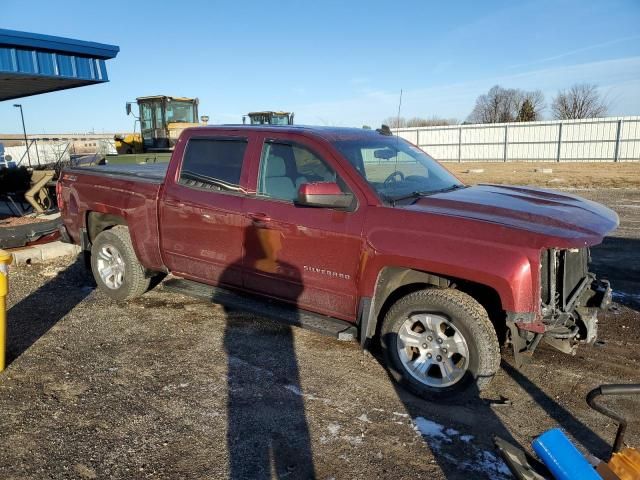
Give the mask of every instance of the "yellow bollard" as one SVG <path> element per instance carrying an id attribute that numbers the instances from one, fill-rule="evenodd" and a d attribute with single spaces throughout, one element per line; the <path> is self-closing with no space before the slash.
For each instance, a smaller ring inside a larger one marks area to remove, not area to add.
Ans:
<path id="1" fill-rule="evenodd" d="M 0 373 L 5 369 L 5 359 L 7 332 L 6 303 L 6 297 L 8 293 L 8 268 L 12 258 L 11 254 L 3 250 L 0 250 Z"/>

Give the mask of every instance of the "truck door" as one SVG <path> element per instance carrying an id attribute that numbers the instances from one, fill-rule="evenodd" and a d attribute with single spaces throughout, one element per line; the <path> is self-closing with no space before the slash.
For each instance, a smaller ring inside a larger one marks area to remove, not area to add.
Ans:
<path id="1" fill-rule="evenodd" d="M 364 212 L 356 206 L 350 211 L 340 211 L 335 209 L 302 207 L 294 204 L 299 185 L 303 183 L 325 181 L 338 182 L 341 187 L 356 193 L 341 177 L 337 170 L 328 160 L 329 152 L 323 151 L 322 145 L 311 145 L 303 139 L 290 140 L 292 135 L 281 134 L 276 138 L 264 138 L 260 159 L 253 157 L 258 163 L 249 178 L 257 179 L 257 195 L 245 198 L 245 208 L 250 224 L 245 233 L 244 286 L 247 290 L 285 300 L 302 308 L 349 320 L 355 319 L 357 304 L 356 280 L 363 246 L 361 236 Z"/>
<path id="2" fill-rule="evenodd" d="M 249 154 L 249 138 L 245 135 L 225 133 L 219 136 L 193 134 L 187 141 L 186 145 L 177 145 L 175 155 L 182 155 L 183 162 L 168 173 L 159 208 L 161 249 L 165 265 L 176 275 L 211 284 L 221 284 L 231 286 L 240 286 L 242 281 L 241 275 L 244 231 L 249 222 L 243 212 L 243 200 L 246 192 L 242 185 L 243 166 Z"/>

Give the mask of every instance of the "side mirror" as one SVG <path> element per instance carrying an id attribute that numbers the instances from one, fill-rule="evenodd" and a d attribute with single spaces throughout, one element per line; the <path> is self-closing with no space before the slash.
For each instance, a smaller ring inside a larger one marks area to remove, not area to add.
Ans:
<path id="1" fill-rule="evenodd" d="M 132 110 L 131 105 L 131 104 L 132 103 L 128 102 L 126 104 L 126 111 L 127 115 L 130 115 Z"/>
<path id="2" fill-rule="evenodd" d="M 300 185 L 298 190 L 297 203 L 299 205 L 313 207 L 336 208 L 345 209 L 350 207 L 353 201 L 353 194 L 349 193 L 343 193 L 337 183 L 333 182 L 315 182 L 313 183 L 307 183 Z"/>
<path id="3" fill-rule="evenodd" d="M 12 156 L 9 154 L 5 154 L 4 157 L 5 161 L 9 162 L 12 161 Z"/>

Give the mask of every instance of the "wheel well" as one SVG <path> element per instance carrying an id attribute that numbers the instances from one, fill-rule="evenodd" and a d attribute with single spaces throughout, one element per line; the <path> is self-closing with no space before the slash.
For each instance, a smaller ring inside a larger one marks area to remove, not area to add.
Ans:
<path id="1" fill-rule="evenodd" d="M 373 320 L 376 324 L 375 330 L 371 329 L 371 333 L 375 332 L 375 337 L 379 337 L 379 331 L 385 316 L 391 306 L 401 298 L 413 292 L 427 288 L 454 288 L 468 294 L 484 307 L 497 332 L 499 340 L 503 343 L 506 333 L 506 317 L 498 293 L 490 287 L 473 282 L 410 269 L 392 268 L 387 268 L 379 275 L 373 301 Z"/>
<path id="2" fill-rule="evenodd" d="M 125 219 L 118 215 L 95 212 L 89 212 L 87 216 L 87 231 L 90 242 L 93 242 L 97 235 L 103 231 L 118 225 L 127 225 Z"/>
<path id="3" fill-rule="evenodd" d="M 473 282 L 461 280 L 457 283 L 456 288 L 474 298 L 486 310 L 490 320 L 494 326 L 500 345 L 503 345 L 506 339 L 507 330 L 506 319 L 506 313 L 503 308 L 500 297 L 496 290 L 485 285 Z"/>

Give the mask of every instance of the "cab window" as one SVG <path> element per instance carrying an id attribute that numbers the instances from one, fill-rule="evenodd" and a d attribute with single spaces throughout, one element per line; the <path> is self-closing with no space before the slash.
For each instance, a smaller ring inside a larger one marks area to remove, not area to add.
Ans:
<path id="1" fill-rule="evenodd" d="M 308 148 L 295 144 L 290 144 L 271 142 L 266 142 L 263 147 L 258 182 L 258 194 L 266 197 L 288 201 L 294 201 L 297 197 L 298 188 L 304 183 L 321 182 L 337 182 L 341 184 L 334 170 L 323 160 Z"/>
<path id="2" fill-rule="evenodd" d="M 186 186 L 197 188 L 202 188 L 221 191 L 239 191 L 242 166 L 247 143 L 246 139 L 227 139 L 193 138 L 187 143 L 179 179 L 179 183 Z"/>

